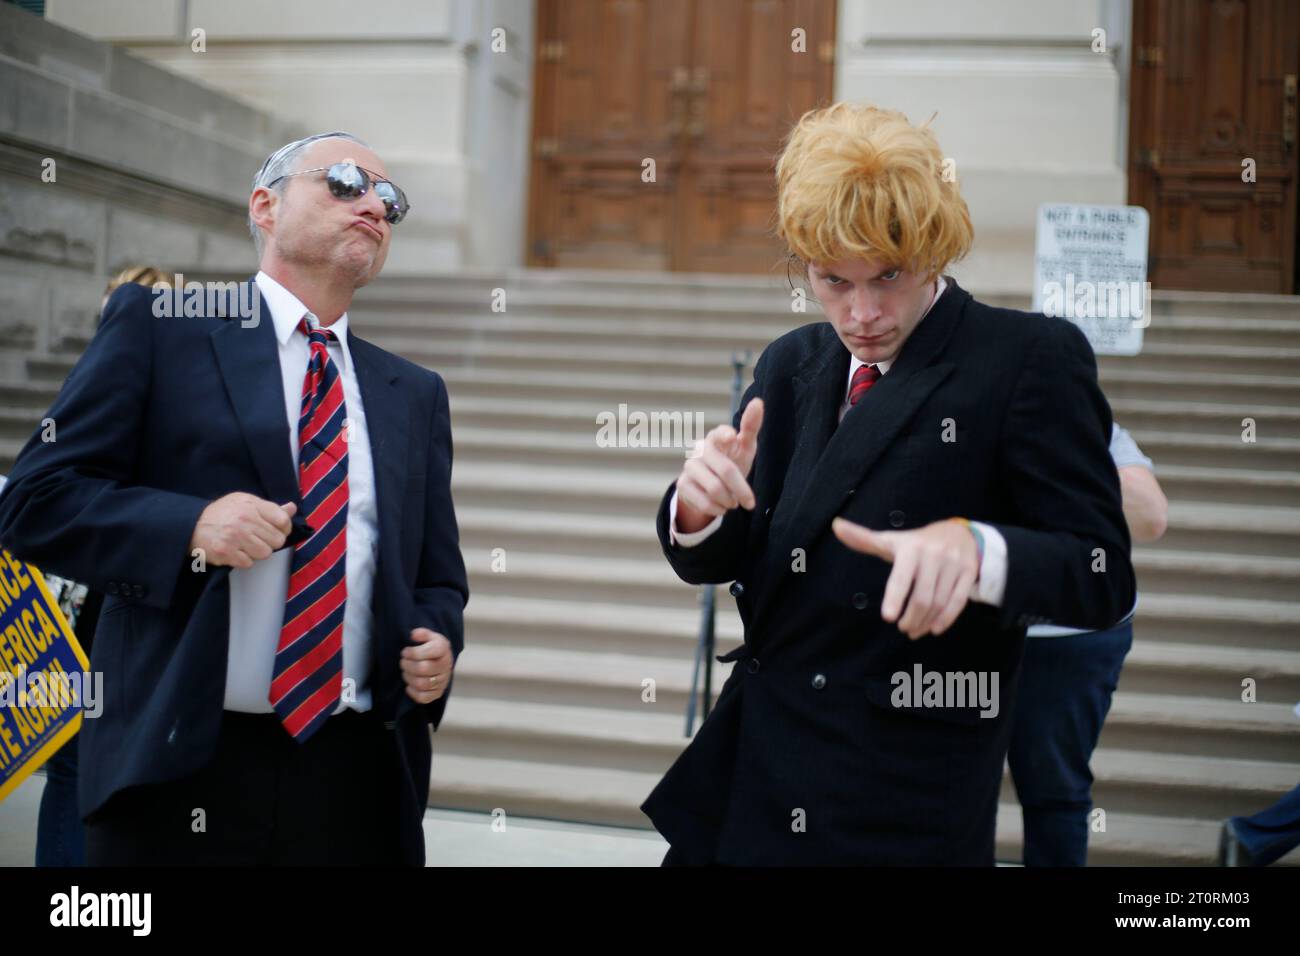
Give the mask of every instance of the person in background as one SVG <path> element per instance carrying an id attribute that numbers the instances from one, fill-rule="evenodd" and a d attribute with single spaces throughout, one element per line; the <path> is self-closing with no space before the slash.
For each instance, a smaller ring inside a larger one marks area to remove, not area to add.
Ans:
<path id="1" fill-rule="evenodd" d="M 1023 861 L 1026 866 L 1085 866 L 1086 860 L 1092 777 L 1089 767 L 1126 656 L 1132 645 L 1134 608 L 1116 626 L 1100 632 L 1043 624 L 1028 628 L 1008 760 L 1023 813 Z M 1168 503 L 1153 472 L 1153 465 L 1125 429 L 1113 423 L 1110 452 L 1119 474 L 1124 514 L 1133 542 L 1155 541 L 1165 533 Z"/>
<path id="2" fill-rule="evenodd" d="M 1218 866 L 1267 866 L 1276 861 L 1300 844 L 1300 784 L 1271 806 L 1249 817 L 1234 816 L 1225 820 L 1221 833 L 1218 860 Z M 1295 710 L 1300 716 L 1300 704 Z"/>
<path id="3" fill-rule="evenodd" d="M 77 809 L 78 735 L 74 735 L 48 759 L 44 767 L 46 780 L 39 807 L 35 856 L 35 865 L 39 867 L 85 866 L 84 827 Z M 46 583 L 83 650 L 89 657 L 104 595 L 76 581 L 46 574 Z M 101 298 L 100 313 L 113 292 L 124 283 L 133 283 L 153 288 L 171 288 L 171 281 L 154 266 L 140 265 L 123 269 L 108 282 Z M 5 480 L 0 475 L 0 487 Z"/>

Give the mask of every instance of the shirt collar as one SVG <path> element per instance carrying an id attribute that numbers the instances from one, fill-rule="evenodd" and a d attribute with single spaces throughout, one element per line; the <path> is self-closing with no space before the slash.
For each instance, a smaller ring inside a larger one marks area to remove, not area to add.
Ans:
<path id="1" fill-rule="evenodd" d="M 296 330 L 301 319 L 309 310 L 294 294 L 276 280 L 263 271 L 258 271 L 255 280 L 270 310 L 277 338 L 281 346 L 286 345 Z M 338 339 L 342 355 L 341 370 L 346 370 L 351 362 L 348 340 L 348 315 L 345 311 L 329 328 Z"/>
<path id="2" fill-rule="evenodd" d="M 922 316 L 922 320 L 933 307 L 946 288 L 946 282 L 943 276 L 939 276 L 936 286 L 936 291 L 930 305 Z M 849 381 L 851 384 L 853 376 L 859 367 L 866 364 L 851 353 L 851 360 L 849 372 Z M 882 375 L 887 374 L 895 359 L 874 363 Z"/>

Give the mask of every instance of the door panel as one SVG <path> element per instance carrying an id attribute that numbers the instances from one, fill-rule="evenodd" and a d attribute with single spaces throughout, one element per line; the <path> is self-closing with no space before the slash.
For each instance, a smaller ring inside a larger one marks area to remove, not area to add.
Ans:
<path id="1" fill-rule="evenodd" d="M 774 235 L 774 162 L 781 138 L 801 112 L 830 101 L 835 0 L 540 0 L 528 257 L 529 265 L 733 272 L 769 271 L 782 257 Z M 791 30 L 804 29 L 806 53 L 791 52 Z M 645 160 L 654 160 L 654 182 L 643 181 Z"/>
<path id="2" fill-rule="evenodd" d="M 685 193 L 674 267 L 682 271 L 757 272 L 770 271 L 782 260 L 783 248 L 773 235 L 775 223 L 775 161 L 782 137 L 804 111 L 830 102 L 835 4 L 818 0 L 697 0 L 693 55 L 693 78 L 701 91 L 693 104 L 700 121 L 688 129 L 682 188 Z M 804 53 L 792 52 L 792 30 L 804 29 Z"/>
<path id="3" fill-rule="evenodd" d="M 1151 215 L 1151 280 L 1155 287 L 1228 291 L 1293 292 L 1295 275 L 1297 155 L 1295 139 L 1295 82 L 1300 59 L 1300 6 L 1287 0 L 1137 0 L 1134 9 L 1134 56 L 1130 135 L 1130 201 L 1147 207 Z M 1253 161 L 1255 182 L 1243 182 L 1243 160 Z"/>

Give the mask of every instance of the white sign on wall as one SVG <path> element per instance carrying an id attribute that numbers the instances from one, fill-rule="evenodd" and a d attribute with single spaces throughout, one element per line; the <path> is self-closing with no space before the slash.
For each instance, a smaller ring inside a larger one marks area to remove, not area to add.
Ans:
<path id="1" fill-rule="evenodd" d="M 1140 206 L 1045 204 L 1039 206 L 1036 238 L 1033 310 L 1071 320 L 1085 332 L 1096 354 L 1135 355 L 1141 351 L 1144 329 L 1150 322 L 1150 286 L 1147 280 L 1149 217 L 1146 210 Z"/>

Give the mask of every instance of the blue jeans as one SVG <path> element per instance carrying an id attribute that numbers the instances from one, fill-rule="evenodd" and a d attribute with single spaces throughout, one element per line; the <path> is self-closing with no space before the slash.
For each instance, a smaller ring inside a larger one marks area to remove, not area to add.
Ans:
<path id="1" fill-rule="evenodd" d="M 1250 856 L 1254 866 L 1267 866 L 1300 844 L 1300 784 L 1271 806 L 1249 817 L 1231 817 L 1233 826 L 1242 845 Z"/>
<path id="2" fill-rule="evenodd" d="M 1087 857 L 1088 815 L 1092 808 L 1090 759 L 1098 740 L 1124 660 L 1132 644 L 1132 622 L 1110 630 L 1052 637 L 1031 637 L 1026 639 L 1008 759 L 1015 788 L 1022 807 L 1024 835 L 1023 863 L 1027 866 L 1085 866 Z"/>
<path id="3" fill-rule="evenodd" d="M 84 825 L 78 811 L 77 788 L 78 764 L 78 735 L 74 735 L 45 763 L 46 781 L 39 808 L 35 858 L 35 865 L 39 867 L 85 866 Z"/>

